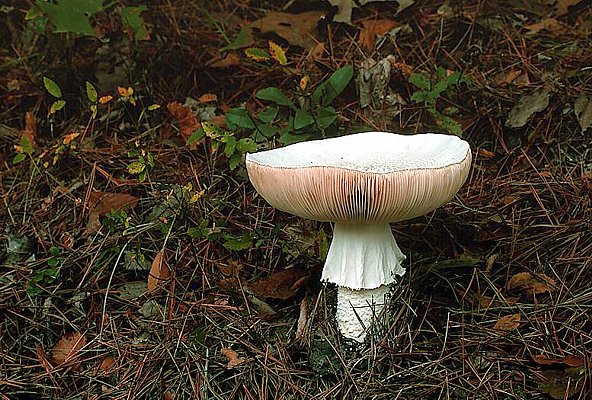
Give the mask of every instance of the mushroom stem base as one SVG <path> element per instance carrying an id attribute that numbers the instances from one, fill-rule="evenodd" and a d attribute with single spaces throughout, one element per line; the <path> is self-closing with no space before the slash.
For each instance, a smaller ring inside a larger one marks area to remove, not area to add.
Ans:
<path id="1" fill-rule="evenodd" d="M 368 328 L 374 321 L 384 307 L 388 300 L 388 295 L 391 289 L 390 285 L 384 285 L 374 289 L 353 290 L 346 287 L 338 286 L 336 318 L 339 330 L 343 336 L 361 343 L 365 340 Z"/>

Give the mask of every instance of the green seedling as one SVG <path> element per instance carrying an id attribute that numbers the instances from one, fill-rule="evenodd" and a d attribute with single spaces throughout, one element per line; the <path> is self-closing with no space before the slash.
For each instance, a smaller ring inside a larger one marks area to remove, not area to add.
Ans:
<path id="1" fill-rule="evenodd" d="M 459 87 L 463 84 L 470 85 L 471 81 L 469 77 L 458 71 L 448 74 L 444 68 L 438 67 L 436 71 L 436 75 L 434 79 L 425 73 L 413 74 L 409 77 L 409 82 L 419 89 L 413 93 L 410 99 L 416 103 L 423 103 L 427 110 L 435 120 L 437 124 L 447 131 L 458 136 L 462 136 L 462 126 L 451 117 L 458 113 L 458 108 L 453 106 L 442 109 L 439 106 L 439 101 L 443 95 Z"/>
<path id="2" fill-rule="evenodd" d="M 137 175 L 140 182 L 144 182 L 152 169 L 154 168 L 155 164 L 155 160 L 152 154 L 144 149 L 140 149 L 136 148 L 129 151 L 128 154 L 129 157 L 135 157 L 135 160 L 128 164 L 128 173 L 133 175 Z"/>
<path id="3" fill-rule="evenodd" d="M 308 92 L 306 78 L 301 81 L 299 92 L 290 97 L 277 87 L 267 87 L 256 92 L 255 97 L 261 100 L 275 104 L 264 109 L 256 116 L 251 115 L 245 108 L 233 108 L 226 113 L 227 124 L 232 131 L 241 129 L 251 132 L 251 137 L 257 142 L 263 142 L 277 136 L 281 144 L 289 144 L 307 140 L 314 136 L 324 137 L 326 130 L 334 124 L 337 118 L 336 110 L 331 104 L 347 87 L 353 76 L 353 66 L 346 66 L 335 71 L 329 78 L 318 85 L 312 93 Z"/>
<path id="4" fill-rule="evenodd" d="M 61 251 L 58 247 L 53 246 L 48 250 L 51 256 L 46 263 L 46 267 L 35 272 L 27 284 L 27 293 L 33 297 L 40 295 L 44 291 L 43 288 L 52 284 L 58 279 L 60 274 L 59 267 L 62 262 L 62 257 L 60 257 Z"/>

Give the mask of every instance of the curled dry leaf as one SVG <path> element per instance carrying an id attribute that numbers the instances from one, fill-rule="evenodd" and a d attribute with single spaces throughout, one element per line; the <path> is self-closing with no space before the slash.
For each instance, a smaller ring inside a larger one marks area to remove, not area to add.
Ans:
<path id="1" fill-rule="evenodd" d="M 286 300 L 295 296 L 298 288 L 304 284 L 305 284 L 309 276 L 308 272 L 297 268 L 289 268 L 291 269 L 284 270 L 274 273 L 268 277 L 257 281 L 250 285 L 250 287 L 257 296 L 271 298 Z"/>
<path id="2" fill-rule="evenodd" d="M 218 68 L 222 69 L 227 68 L 241 64 L 241 61 L 237 54 L 231 52 L 227 52 L 224 56 L 220 55 L 215 56 L 209 61 L 206 64 L 207 67 Z"/>
<path id="3" fill-rule="evenodd" d="M 499 331 L 508 332 L 516 329 L 520 326 L 520 322 L 521 318 L 520 314 L 511 314 L 500 318 L 495 324 L 493 328 L 494 329 Z"/>
<path id="4" fill-rule="evenodd" d="M 85 345 L 87 341 L 86 336 L 77 332 L 73 332 L 64 335 L 60 338 L 53 348 L 51 352 L 53 362 L 58 365 L 63 364 L 69 361 L 76 359 L 81 350 Z M 77 360 L 72 366 L 76 369 L 80 368 L 81 361 Z"/>
<path id="5" fill-rule="evenodd" d="M 89 201 L 90 210 L 88 223 L 84 233 L 91 234 L 97 232 L 101 226 L 99 218 L 110 212 L 115 211 L 127 210 L 135 207 L 138 201 L 137 197 L 124 193 L 109 193 L 99 191 L 91 193 Z"/>
<path id="6" fill-rule="evenodd" d="M 166 259 L 164 251 L 160 251 L 155 257 L 152 263 L 150 271 L 148 277 L 147 288 L 147 292 L 150 293 L 154 292 L 160 284 L 164 282 L 169 277 L 170 273 L 169 269 L 166 263 Z"/>
<path id="7" fill-rule="evenodd" d="M 245 360 L 240 359 L 237 352 L 229 348 L 222 348 L 221 350 L 221 354 L 225 356 L 228 360 L 227 368 L 232 368 L 240 364 Z"/>
<path id="8" fill-rule="evenodd" d="M 397 26 L 397 24 L 395 21 L 387 20 L 367 20 L 362 22 L 363 28 L 360 33 L 359 39 L 360 45 L 363 49 L 370 51 L 374 49 L 377 36 L 383 36 Z"/>
<path id="9" fill-rule="evenodd" d="M 569 28 L 568 26 L 560 22 L 554 18 L 548 18 L 534 24 L 526 25 L 524 27 L 528 32 L 529 35 L 535 35 L 539 33 L 544 30 L 548 31 L 554 35 L 558 36 L 567 32 Z"/>
<path id="10" fill-rule="evenodd" d="M 530 293 L 538 294 L 552 291 L 556 284 L 555 280 L 544 274 L 540 274 L 534 275 L 528 272 L 524 272 L 522 273 L 518 273 L 511 277 L 507 284 L 507 290 L 519 289 Z"/>
<path id="11" fill-rule="evenodd" d="M 212 93 L 205 93 L 198 98 L 198 101 L 203 104 L 211 102 L 217 101 L 217 95 Z"/>
<path id="12" fill-rule="evenodd" d="M 299 318 L 297 324 L 296 338 L 301 339 L 304 335 L 305 329 L 308 319 L 308 301 L 306 297 L 301 301 L 300 308 Z"/>
<path id="13" fill-rule="evenodd" d="M 294 14 L 271 11 L 264 17 L 251 23 L 251 26 L 265 33 L 273 32 L 287 41 L 292 45 L 299 46 L 309 50 L 313 48 L 318 41 L 314 35 L 318 22 L 326 14 L 321 11 L 310 11 L 298 14 Z"/>
<path id="14" fill-rule="evenodd" d="M 195 131 L 199 128 L 199 124 L 196 118 L 190 108 L 185 106 L 178 102 L 171 102 L 166 105 L 168 110 L 177 122 L 179 130 L 184 139 L 187 140 L 192 134 Z"/>

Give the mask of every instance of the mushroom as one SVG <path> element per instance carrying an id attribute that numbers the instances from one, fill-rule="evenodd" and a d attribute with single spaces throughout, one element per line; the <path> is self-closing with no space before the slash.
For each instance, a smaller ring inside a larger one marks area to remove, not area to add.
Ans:
<path id="1" fill-rule="evenodd" d="M 467 142 L 455 136 L 439 134 L 400 135 L 386 132 L 366 132 L 339 137 L 298 143 L 284 147 L 247 155 L 246 164 L 250 180 L 259 194 L 275 208 L 304 218 L 334 223 L 333 239 L 325 262 L 321 280 L 338 285 L 336 319 L 339 330 L 346 337 L 361 342 L 365 339 L 367 329 L 386 303 L 386 298 L 397 276 L 405 274 L 401 263 L 406 257 L 397 246 L 388 222 L 397 222 L 423 215 L 447 203 L 459 190 L 467 178 L 471 162 L 471 151 Z"/>

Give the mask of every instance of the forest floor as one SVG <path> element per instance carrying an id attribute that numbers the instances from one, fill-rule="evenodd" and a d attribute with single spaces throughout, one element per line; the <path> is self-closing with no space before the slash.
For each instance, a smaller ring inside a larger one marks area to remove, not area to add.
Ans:
<path id="1" fill-rule="evenodd" d="M 591 1 L 383 1 L 339 10 L 322 1 L 152 1 L 143 6 L 87 0 L 72 8 L 66 0 L 52 3 L 9 0 L 0 8 L 0 209 L 0 399 L 590 399 L 592 395 L 592 11 Z M 244 165 L 244 153 L 295 142 L 367 130 L 458 133 L 472 145 L 473 163 L 468 181 L 449 204 L 425 216 L 392 225 L 407 268 L 377 330 L 359 347 L 342 339 L 334 327 L 335 287 L 318 281 L 332 230 L 331 224 L 304 220 L 273 209 L 252 189 Z"/>

